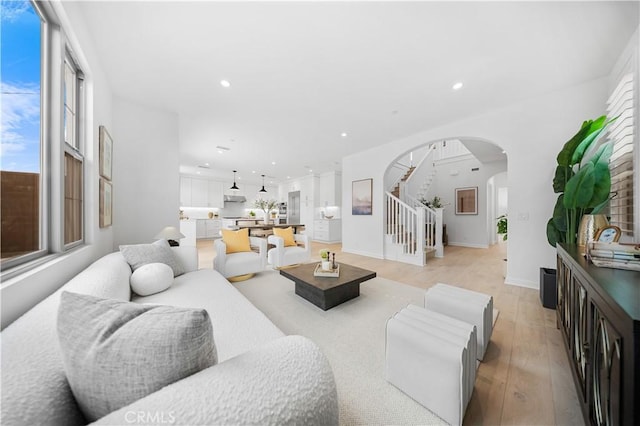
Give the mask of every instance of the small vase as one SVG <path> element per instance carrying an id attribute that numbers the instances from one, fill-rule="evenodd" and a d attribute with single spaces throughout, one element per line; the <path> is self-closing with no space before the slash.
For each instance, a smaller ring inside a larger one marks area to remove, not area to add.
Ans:
<path id="1" fill-rule="evenodd" d="M 324 259 L 321 263 L 322 270 L 329 271 L 332 269 L 331 266 L 331 262 L 327 260 L 328 261 L 324 261 Z"/>
<path id="2" fill-rule="evenodd" d="M 598 230 L 610 224 L 604 214 L 586 214 L 588 215 L 583 215 L 578 229 L 577 240 L 578 251 L 583 256 L 586 252 L 586 244 L 593 241 Z"/>

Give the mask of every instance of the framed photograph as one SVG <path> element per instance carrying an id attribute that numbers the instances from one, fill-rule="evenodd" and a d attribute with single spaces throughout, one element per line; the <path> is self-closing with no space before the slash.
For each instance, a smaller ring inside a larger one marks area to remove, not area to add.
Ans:
<path id="1" fill-rule="evenodd" d="M 99 174 L 103 177 L 108 180 L 112 180 L 112 162 L 113 142 L 108 132 L 104 126 L 99 126 Z"/>
<path id="2" fill-rule="evenodd" d="M 612 225 L 601 228 L 598 230 L 595 236 L 595 241 L 599 242 L 608 243 L 618 242 L 621 236 L 621 230 L 619 227 Z"/>
<path id="3" fill-rule="evenodd" d="M 372 179 L 356 180 L 352 182 L 352 215 L 372 215 Z"/>
<path id="4" fill-rule="evenodd" d="M 455 188 L 455 215 L 478 215 L 478 187 L 467 187 L 465 188 Z"/>
<path id="5" fill-rule="evenodd" d="M 99 185 L 99 227 L 104 228 L 112 225 L 112 215 L 113 211 L 112 204 L 113 197 L 112 192 L 112 186 L 111 182 L 107 181 L 106 179 L 100 178 Z"/>

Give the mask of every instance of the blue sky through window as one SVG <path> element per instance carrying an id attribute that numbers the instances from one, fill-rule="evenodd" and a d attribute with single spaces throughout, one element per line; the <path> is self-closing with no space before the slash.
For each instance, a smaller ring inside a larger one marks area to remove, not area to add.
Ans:
<path id="1" fill-rule="evenodd" d="M 40 102 L 41 80 L 41 19 L 29 1 L 21 0 L 2 0 L 0 4 L 0 23 L 1 48 L 0 53 L 1 99 L 0 101 L 2 112 L 0 143 L 0 170 L 6 170 L 40 173 Z"/>

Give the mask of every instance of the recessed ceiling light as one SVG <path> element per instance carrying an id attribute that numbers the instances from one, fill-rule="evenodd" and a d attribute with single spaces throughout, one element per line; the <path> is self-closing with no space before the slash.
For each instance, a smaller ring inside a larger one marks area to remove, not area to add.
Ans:
<path id="1" fill-rule="evenodd" d="M 199 175 L 202 173 L 199 171 L 197 171 L 196 174 Z"/>
<path id="2" fill-rule="evenodd" d="M 347 137 L 348 136 L 346 132 L 342 132 L 344 133 L 341 133 L 341 137 Z"/>
<path id="3" fill-rule="evenodd" d="M 458 90 L 462 88 L 463 87 L 463 83 L 461 82 L 456 82 L 452 87 L 453 90 Z"/>
<path id="4" fill-rule="evenodd" d="M 501 153 L 506 154 L 506 151 L 504 150 L 501 151 L 503 152 Z"/>
<path id="5" fill-rule="evenodd" d="M 208 167 L 211 165 L 208 163 L 203 164 L 207 167 Z"/>
<path id="6" fill-rule="evenodd" d="M 255 174 L 257 172 L 254 170 L 252 170 L 252 174 Z"/>
<path id="7" fill-rule="evenodd" d="M 285 177 L 288 179 L 290 179 L 290 176 Z"/>
<path id="8" fill-rule="evenodd" d="M 220 154 L 223 154 L 224 151 L 222 150 L 218 150 L 219 155 Z"/>
<path id="9" fill-rule="evenodd" d="M 309 169 L 309 172 L 311 173 L 314 171 L 311 169 Z"/>
<path id="10" fill-rule="evenodd" d="M 274 161 L 273 160 L 271 164 L 273 165 L 276 165 L 276 162 Z"/>
<path id="11" fill-rule="evenodd" d="M 220 83 L 220 85 L 226 88 L 230 87 L 230 85 L 231 85 L 229 81 L 225 80 L 221 80 Z"/>

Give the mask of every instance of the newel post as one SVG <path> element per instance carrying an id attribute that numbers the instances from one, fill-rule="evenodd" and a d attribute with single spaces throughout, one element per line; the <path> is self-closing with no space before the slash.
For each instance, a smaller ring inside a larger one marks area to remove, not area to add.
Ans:
<path id="1" fill-rule="evenodd" d="M 443 208 L 435 208 L 435 249 L 436 251 L 434 256 L 440 258 L 444 257 L 443 232 Z"/>

